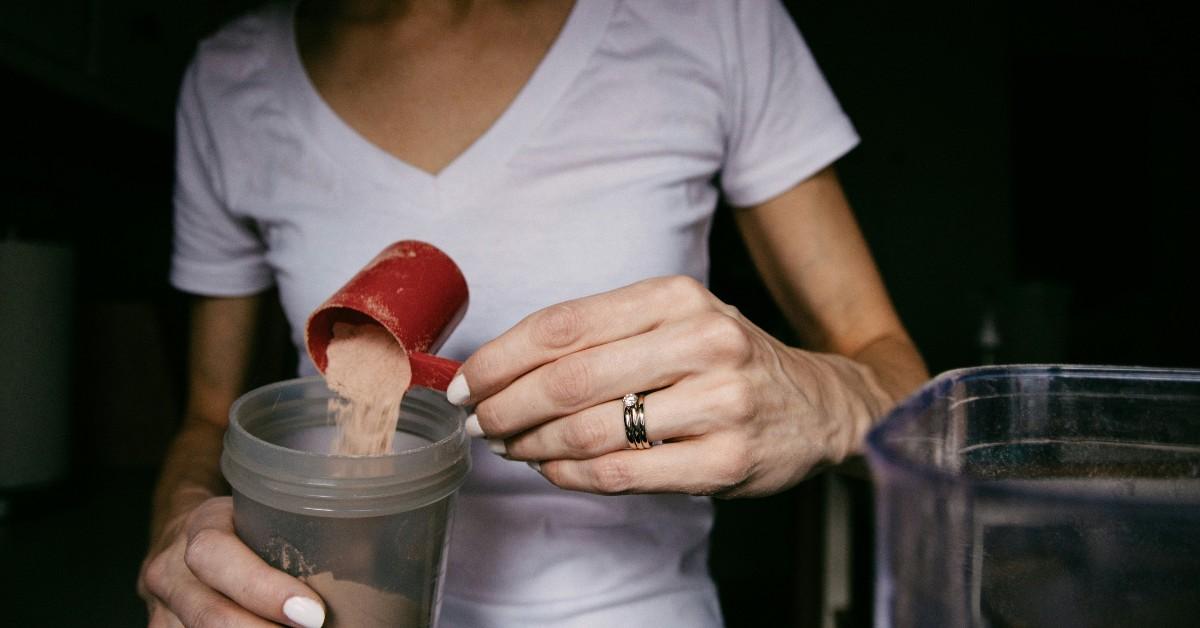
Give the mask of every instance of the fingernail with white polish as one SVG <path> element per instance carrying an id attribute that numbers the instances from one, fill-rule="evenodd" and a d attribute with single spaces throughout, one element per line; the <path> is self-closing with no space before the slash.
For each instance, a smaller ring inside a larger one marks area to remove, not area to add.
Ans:
<path id="1" fill-rule="evenodd" d="M 503 456 L 507 454 L 507 449 L 503 440 L 499 439 L 489 439 L 487 442 L 490 450 L 495 454 Z"/>
<path id="2" fill-rule="evenodd" d="M 476 414 L 472 413 L 465 420 L 464 425 L 464 429 L 469 436 L 475 438 L 481 438 L 485 436 Z"/>
<path id="3" fill-rule="evenodd" d="M 283 611 L 287 618 L 305 628 L 320 628 L 325 622 L 325 612 L 323 608 L 317 601 L 307 597 L 295 596 L 287 599 L 283 606 Z"/>
<path id="4" fill-rule="evenodd" d="M 539 473 L 541 473 L 541 467 L 540 462 L 536 461 L 530 461 L 526 463 L 530 468 Z"/>
<path id="5" fill-rule="evenodd" d="M 447 400 L 456 405 L 461 406 L 465 404 L 470 396 L 470 390 L 463 374 L 460 372 L 453 377 L 446 390 Z"/>

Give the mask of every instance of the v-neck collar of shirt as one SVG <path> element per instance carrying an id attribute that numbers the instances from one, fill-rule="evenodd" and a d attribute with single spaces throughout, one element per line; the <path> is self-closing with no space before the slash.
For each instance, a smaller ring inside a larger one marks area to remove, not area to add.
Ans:
<path id="1" fill-rule="evenodd" d="M 342 119 L 321 96 L 311 81 L 300 57 L 295 34 L 295 13 L 298 2 L 291 2 L 286 13 L 282 47 L 286 67 L 283 78 L 290 87 L 286 92 L 292 102 L 299 105 L 296 111 L 302 122 L 335 161 L 373 179 L 378 185 L 398 191 L 413 204 L 435 210 L 457 204 L 478 191 L 499 172 L 559 100 L 582 70 L 604 35 L 616 0 L 577 0 L 558 36 L 527 82 L 497 120 L 463 152 L 436 174 L 422 170 L 389 153 L 366 139 Z"/>

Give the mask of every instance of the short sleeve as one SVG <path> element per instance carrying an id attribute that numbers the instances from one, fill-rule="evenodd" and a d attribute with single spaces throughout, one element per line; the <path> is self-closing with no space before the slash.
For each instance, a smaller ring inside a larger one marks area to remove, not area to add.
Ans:
<path id="1" fill-rule="evenodd" d="M 170 274 L 171 284 L 185 292 L 209 296 L 243 296 L 259 292 L 273 285 L 273 277 L 265 258 L 265 247 L 253 223 L 248 219 L 234 215 L 227 202 L 221 174 L 223 166 L 215 143 L 214 124 L 205 107 L 197 61 L 193 61 L 183 78 L 176 118 L 176 175 L 173 200 L 174 210 L 174 235 Z"/>
<path id="2" fill-rule="evenodd" d="M 777 196 L 832 163 L 855 146 L 859 138 L 849 119 L 842 110 L 792 19 L 778 0 L 748 0 L 731 4 L 734 15 L 725 37 L 728 90 L 726 132 L 727 147 L 721 175 L 721 186 L 730 204 L 740 207 L 758 204 Z"/>

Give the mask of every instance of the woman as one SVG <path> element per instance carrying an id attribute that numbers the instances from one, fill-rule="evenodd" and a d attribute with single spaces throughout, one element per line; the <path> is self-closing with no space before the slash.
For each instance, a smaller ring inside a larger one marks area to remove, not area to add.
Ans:
<path id="1" fill-rule="evenodd" d="M 429 240 L 458 261 L 471 286 L 471 309 L 441 353 L 466 361 L 447 396 L 473 408 L 467 427 L 477 437 L 473 475 L 460 493 L 444 589 L 442 626 L 719 626 L 722 620 L 706 565 L 712 496 L 745 497 L 776 493 L 854 452 L 874 420 L 927 377 L 922 362 L 895 314 L 830 165 L 858 139 L 777 0 L 649 2 L 629 0 L 316 0 L 265 8 L 232 23 L 202 44 L 185 78 L 180 98 L 173 284 L 195 295 L 188 413 L 166 463 L 156 498 L 152 547 L 138 583 L 155 625 L 319 625 L 325 614 L 318 597 L 301 582 L 268 567 L 235 537 L 217 465 L 228 406 L 241 391 L 260 293 L 276 284 L 298 348 L 306 315 L 384 246 L 398 239 Z M 806 344 L 788 348 L 706 291 L 708 227 L 720 193 L 730 201 L 758 269 Z M 623 423 L 625 394 L 641 393 L 649 449 L 631 449 Z"/>

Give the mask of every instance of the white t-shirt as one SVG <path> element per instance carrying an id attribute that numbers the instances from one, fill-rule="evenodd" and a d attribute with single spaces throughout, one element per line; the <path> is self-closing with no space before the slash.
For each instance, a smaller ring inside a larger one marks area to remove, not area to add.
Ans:
<path id="1" fill-rule="evenodd" d="M 171 282 L 185 292 L 217 296 L 248 295 L 277 284 L 305 375 L 315 373 L 302 344 L 306 315 L 385 246 L 400 239 L 423 239 L 446 251 L 462 268 L 471 290 L 469 311 L 440 353 L 460 360 L 534 310 L 657 275 L 684 274 L 705 282 L 708 271 L 708 230 L 720 190 L 734 206 L 754 205 L 780 194 L 847 152 L 858 140 L 787 14 L 776 0 L 578 0 L 555 43 L 510 107 L 482 137 L 436 176 L 410 166 L 363 139 L 324 103 L 306 76 L 294 43 L 292 4 L 270 6 L 237 20 L 201 44 L 185 77 L 179 102 L 175 237 Z M 677 495 L 603 496 L 561 491 L 521 462 L 505 461 L 476 442 L 473 473 L 459 495 L 444 589 L 442 626 L 719 626 L 722 620 L 706 562 L 712 511 L 709 499 Z"/>

